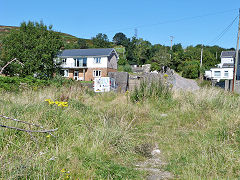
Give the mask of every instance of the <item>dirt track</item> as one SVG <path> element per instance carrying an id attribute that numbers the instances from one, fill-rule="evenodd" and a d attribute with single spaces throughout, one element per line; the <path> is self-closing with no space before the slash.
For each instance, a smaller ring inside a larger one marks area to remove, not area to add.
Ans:
<path id="1" fill-rule="evenodd" d="M 176 90 L 183 90 L 192 91 L 199 90 L 200 88 L 195 80 L 189 79 L 184 78 L 175 73 L 174 74 L 173 89 Z"/>

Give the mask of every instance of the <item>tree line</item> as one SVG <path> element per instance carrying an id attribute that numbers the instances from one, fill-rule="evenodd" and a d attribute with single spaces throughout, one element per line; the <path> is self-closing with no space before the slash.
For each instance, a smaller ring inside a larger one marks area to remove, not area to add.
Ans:
<path id="1" fill-rule="evenodd" d="M 151 64 L 151 70 L 155 70 L 160 71 L 163 66 L 173 69 L 178 72 L 181 72 L 183 77 L 192 78 L 198 78 L 201 71 L 202 74 L 206 70 L 211 68 L 221 62 L 220 55 L 222 51 L 230 50 L 234 50 L 234 48 L 228 49 L 223 48 L 216 45 L 214 46 L 201 46 L 203 45 L 190 46 L 183 48 L 181 44 L 174 44 L 171 50 L 170 46 L 166 46 L 159 44 L 155 44 L 153 45 L 148 41 L 141 38 L 135 38 L 137 37 L 128 38 L 124 33 L 120 32 L 116 33 L 111 42 L 109 40 L 106 34 L 99 33 L 94 37 L 92 39 L 92 44 L 87 44 L 87 40 L 79 39 L 77 44 L 75 44 L 75 48 L 107 48 L 119 46 L 123 48 L 125 52 L 118 52 L 120 56 L 118 63 L 121 66 L 136 65 Z M 203 65 L 200 69 L 201 50 L 203 47 Z"/>
<path id="2" fill-rule="evenodd" d="M 128 38 L 123 32 L 116 33 L 111 42 L 106 34 L 100 33 L 88 40 L 79 38 L 76 42 L 67 43 L 63 41 L 63 38 L 56 32 L 52 30 L 52 26 L 47 26 L 42 23 L 28 21 L 28 23 L 23 22 L 18 30 L 13 30 L 8 36 L 3 39 L 0 58 L 0 67 L 10 61 L 11 59 L 16 58 L 24 64 L 24 67 L 17 63 L 13 63 L 7 67 L 4 73 L 8 75 L 15 75 L 24 76 L 36 74 L 41 78 L 48 77 L 52 77 L 57 68 L 55 62 L 54 64 L 53 59 L 58 54 L 60 49 L 71 49 L 102 48 L 116 48 L 119 54 L 120 58 L 118 62 L 119 67 L 128 67 L 131 65 L 135 65 L 151 64 L 151 70 L 155 70 L 160 71 L 164 66 L 169 67 L 178 72 L 181 72 L 184 77 L 191 78 L 197 78 L 200 72 L 215 66 L 216 64 L 220 63 L 220 55 L 223 50 L 235 50 L 233 49 L 225 49 L 218 46 L 203 46 L 204 51 L 203 56 L 203 65 L 200 70 L 200 58 L 202 45 L 190 46 L 183 48 L 181 44 L 175 44 L 171 47 L 159 44 L 152 44 L 148 41 L 141 38 L 132 37 Z M 126 71 L 131 69 L 129 68 L 125 68 Z"/>

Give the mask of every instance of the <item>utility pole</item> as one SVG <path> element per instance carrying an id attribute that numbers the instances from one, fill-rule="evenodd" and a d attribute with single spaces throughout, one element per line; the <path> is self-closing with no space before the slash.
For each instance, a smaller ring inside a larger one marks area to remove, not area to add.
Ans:
<path id="1" fill-rule="evenodd" d="M 201 68 L 202 68 L 202 64 L 203 54 L 203 45 L 202 43 L 201 54 L 200 67 Z"/>
<path id="2" fill-rule="evenodd" d="M 134 35 L 137 39 L 138 37 L 138 29 L 136 27 L 134 30 Z"/>
<path id="3" fill-rule="evenodd" d="M 170 50 L 172 51 L 172 46 L 173 38 L 175 37 L 171 36 L 170 35 L 171 41 L 171 46 Z"/>
<path id="4" fill-rule="evenodd" d="M 239 43 L 240 29 L 240 7 L 239 10 L 239 18 L 238 31 L 237 44 L 236 53 L 234 67 L 233 77 L 232 90 L 234 92 L 236 84 L 236 79 L 238 67 L 238 59 L 239 47 Z"/>
<path id="5" fill-rule="evenodd" d="M 201 53 L 200 66 L 200 77 L 199 77 L 202 81 L 203 77 L 203 76 L 201 72 L 202 68 L 203 54 L 203 45 L 202 43 Z"/>
<path id="6" fill-rule="evenodd" d="M 172 47 L 173 38 L 175 37 L 171 36 L 170 35 L 171 40 L 171 44 L 170 51 L 171 49 L 170 58 L 171 60 Z"/>

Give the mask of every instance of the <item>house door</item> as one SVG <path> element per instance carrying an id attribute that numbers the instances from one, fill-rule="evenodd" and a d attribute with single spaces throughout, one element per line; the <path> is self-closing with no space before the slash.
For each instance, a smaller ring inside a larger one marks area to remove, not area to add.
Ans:
<path id="1" fill-rule="evenodd" d="M 78 80 L 79 75 L 79 71 L 74 71 L 74 80 Z"/>

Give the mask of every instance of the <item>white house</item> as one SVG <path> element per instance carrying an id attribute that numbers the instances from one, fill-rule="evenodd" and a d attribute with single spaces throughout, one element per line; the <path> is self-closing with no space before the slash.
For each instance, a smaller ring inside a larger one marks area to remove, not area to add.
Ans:
<path id="1" fill-rule="evenodd" d="M 112 48 L 101 48 L 97 49 L 71 49 L 63 50 L 58 56 L 58 60 L 60 60 L 61 64 L 62 72 L 62 76 L 76 80 L 80 80 L 89 81 L 93 80 L 96 77 L 107 77 L 108 72 L 116 72 L 117 70 L 117 63 L 119 58 L 117 52 Z"/>
<path id="2" fill-rule="evenodd" d="M 235 51 L 222 51 L 221 56 L 221 63 L 217 65 L 218 66 L 210 69 L 211 70 L 205 71 L 205 75 L 204 75 L 206 79 L 217 80 L 217 81 L 224 80 L 229 80 L 233 79 L 233 73 L 234 63 L 235 55 Z"/>

